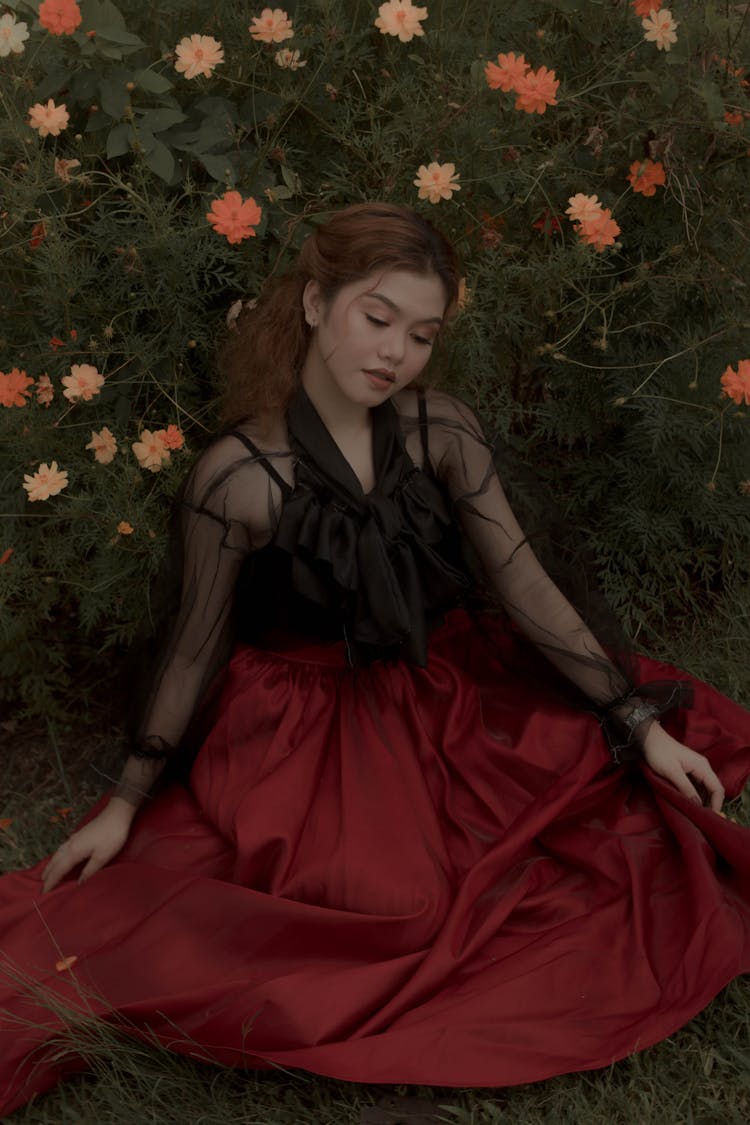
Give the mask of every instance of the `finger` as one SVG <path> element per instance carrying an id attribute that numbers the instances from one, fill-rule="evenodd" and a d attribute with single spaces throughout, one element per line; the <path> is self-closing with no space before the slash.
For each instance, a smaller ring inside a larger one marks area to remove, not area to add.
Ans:
<path id="1" fill-rule="evenodd" d="M 79 877 L 78 883 L 84 883 L 86 880 L 103 866 L 104 861 L 101 857 L 94 854 L 89 859 Z"/>
<path id="2" fill-rule="evenodd" d="M 696 802 L 702 804 L 699 794 L 691 783 L 686 773 L 678 769 L 665 775 L 670 782 L 687 798 Z"/>
<path id="3" fill-rule="evenodd" d="M 700 781 L 710 795 L 710 806 L 714 812 L 720 812 L 725 795 L 724 789 L 719 779 L 707 761 L 704 760 L 694 766 L 689 768 L 688 772 Z"/>
<path id="4" fill-rule="evenodd" d="M 43 873 L 43 893 L 52 890 L 71 869 L 81 862 L 81 858 L 76 855 L 75 851 L 66 848 L 55 853 Z"/>

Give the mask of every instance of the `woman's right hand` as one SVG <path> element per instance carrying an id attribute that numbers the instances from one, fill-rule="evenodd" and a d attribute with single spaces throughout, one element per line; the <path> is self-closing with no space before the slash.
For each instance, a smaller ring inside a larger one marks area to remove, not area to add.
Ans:
<path id="1" fill-rule="evenodd" d="M 99 814 L 69 837 L 52 856 L 42 875 L 42 893 L 50 892 L 73 868 L 86 861 L 78 881 L 84 882 L 119 853 L 127 840 L 136 809 L 119 798 L 112 798 Z"/>

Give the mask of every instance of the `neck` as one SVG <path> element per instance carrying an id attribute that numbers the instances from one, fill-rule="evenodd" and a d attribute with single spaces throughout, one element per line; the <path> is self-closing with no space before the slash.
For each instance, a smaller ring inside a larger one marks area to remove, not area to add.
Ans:
<path id="1" fill-rule="evenodd" d="M 312 365 L 306 363 L 301 376 L 301 383 L 314 407 L 330 433 L 351 433 L 369 430 L 370 425 L 370 409 L 367 405 L 353 402 L 348 398 L 328 379 L 318 378 Z"/>

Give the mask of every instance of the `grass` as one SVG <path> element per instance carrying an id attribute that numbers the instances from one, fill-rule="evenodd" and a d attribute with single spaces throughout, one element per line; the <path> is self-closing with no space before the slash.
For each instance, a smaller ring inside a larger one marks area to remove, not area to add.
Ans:
<path id="1" fill-rule="evenodd" d="M 76 1076 L 4 1119 L 12 1125 L 111 1125 L 122 1123 L 163 1125 L 396 1125 L 746 1125 L 750 1117 L 750 976 L 733 981 L 697 1018 L 668 1040 L 603 1070 L 568 1075 L 531 1085 L 500 1089 L 468 1089 L 365 1085 L 341 1082 L 298 1071 L 238 1071 L 208 1066 L 133 1039 L 100 1020 L 72 1026 L 68 1042 L 60 1041 L 60 1052 L 73 1048 L 87 1058 L 89 1073 Z M 11 721 L 0 723 L 9 746 L 0 770 L 0 791 L 7 795 L 0 813 L 13 822 L 0 833 L 0 869 L 25 867 L 57 846 L 117 769 L 120 734 L 109 707 L 78 722 L 51 726 Z M 711 681 L 745 704 L 750 703 L 750 678 L 741 646 L 722 628 L 664 643 L 659 654 Z M 750 797 L 745 793 L 731 814 L 750 825 Z"/>

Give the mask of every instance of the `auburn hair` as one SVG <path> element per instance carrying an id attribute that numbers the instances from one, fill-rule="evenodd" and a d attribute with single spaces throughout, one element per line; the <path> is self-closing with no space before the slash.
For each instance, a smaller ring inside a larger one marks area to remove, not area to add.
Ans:
<path id="1" fill-rule="evenodd" d="M 455 309 L 459 290 L 459 263 L 448 240 L 428 221 L 406 206 L 382 203 L 365 203 L 347 206 L 306 237 L 293 268 L 267 287 L 256 302 L 247 302 L 219 350 L 218 364 L 224 387 L 221 404 L 221 421 L 227 428 L 249 418 L 265 420 L 285 410 L 298 384 L 309 345 L 311 329 L 306 323 L 302 299 L 307 282 L 317 281 L 324 299 L 329 302 L 342 287 L 380 270 L 400 269 L 423 275 L 438 275 L 445 289 L 447 315 Z"/>

